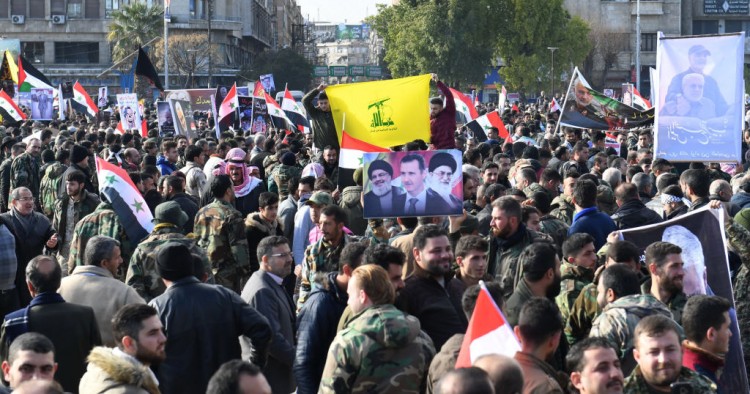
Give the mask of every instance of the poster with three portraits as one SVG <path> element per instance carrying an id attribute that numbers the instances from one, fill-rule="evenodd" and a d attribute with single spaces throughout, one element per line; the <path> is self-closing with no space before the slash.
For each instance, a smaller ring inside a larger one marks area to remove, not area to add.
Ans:
<path id="1" fill-rule="evenodd" d="M 458 149 L 445 150 L 363 153 L 363 218 L 378 218 L 462 215 L 463 209 L 462 155 Z"/>

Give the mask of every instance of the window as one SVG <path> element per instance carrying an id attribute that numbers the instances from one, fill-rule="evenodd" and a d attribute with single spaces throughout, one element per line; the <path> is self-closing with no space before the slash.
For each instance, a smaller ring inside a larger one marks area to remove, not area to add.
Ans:
<path id="1" fill-rule="evenodd" d="M 11 14 L 14 15 L 26 15 L 26 1 L 24 0 L 12 0 L 11 5 Z"/>
<path id="2" fill-rule="evenodd" d="M 657 33 L 641 33 L 641 46 L 640 50 L 646 52 L 651 52 L 656 51 L 657 37 Z"/>
<path id="3" fill-rule="evenodd" d="M 74 64 L 78 63 L 91 64 L 99 63 L 99 42 L 55 42 L 55 63 L 62 64 Z"/>
<path id="4" fill-rule="evenodd" d="M 718 34 L 718 20 L 693 20 L 693 29 L 692 34 L 696 35 L 705 34 Z"/>
<path id="5" fill-rule="evenodd" d="M 100 0 L 87 0 L 85 8 L 85 19 L 100 19 Z"/>
<path id="6" fill-rule="evenodd" d="M 0 18 L 5 19 L 5 18 L 9 18 L 8 9 L 9 11 L 9 0 L 0 0 Z"/>
<path id="7" fill-rule="evenodd" d="M 65 13 L 65 0 L 51 0 L 50 3 L 50 14 L 53 15 L 64 15 Z"/>
<path id="8" fill-rule="evenodd" d="M 737 20 L 726 20 L 725 23 L 725 33 L 733 33 L 740 32 L 744 30 L 743 25 L 743 21 Z"/>
<path id="9" fill-rule="evenodd" d="M 105 0 L 105 17 L 109 18 L 110 16 L 111 18 L 111 13 L 118 10 L 123 6 L 126 4 L 125 0 Z"/>
<path id="10" fill-rule="evenodd" d="M 82 9 L 82 0 L 68 0 L 67 11 L 67 16 L 70 18 L 80 18 L 83 16 Z"/>
<path id="11" fill-rule="evenodd" d="M 44 42 L 21 42 L 21 50 L 24 57 L 27 60 L 34 63 L 44 63 Z"/>
<path id="12" fill-rule="evenodd" d="M 46 17 L 45 12 L 45 0 L 29 0 L 29 15 L 28 13 L 29 18 L 38 19 L 43 19 Z"/>

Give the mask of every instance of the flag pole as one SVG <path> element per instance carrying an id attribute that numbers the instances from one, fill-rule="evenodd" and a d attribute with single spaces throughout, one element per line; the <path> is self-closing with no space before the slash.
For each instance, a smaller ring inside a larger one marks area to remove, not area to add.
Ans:
<path id="1" fill-rule="evenodd" d="M 560 125 L 565 109 L 568 97 L 568 95 L 572 86 L 574 80 L 576 76 L 579 72 L 577 66 L 574 70 L 574 71 L 567 89 L 565 92 L 563 106 L 561 107 L 560 116 L 556 124 L 555 131 L 552 135 L 557 135 Z"/>

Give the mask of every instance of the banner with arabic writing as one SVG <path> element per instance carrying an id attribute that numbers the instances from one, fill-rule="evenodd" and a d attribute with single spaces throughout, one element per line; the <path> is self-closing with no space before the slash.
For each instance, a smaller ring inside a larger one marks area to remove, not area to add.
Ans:
<path id="1" fill-rule="evenodd" d="M 560 125 L 578 128 L 587 128 L 601 130 L 615 130 L 630 129 L 649 125 L 653 123 L 654 110 L 640 111 L 593 89 L 576 67 L 563 106 L 563 110 L 560 117 Z"/>
<path id="2" fill-rule="evenodd" d="M 670 161 L 694 161 L 737 162 L 741 160 L 741 147 L 744 109 L 743 100 L 744 93 L 743 72 L 745 33 L 736 34 L 686 37 L 662 37 L 658 39 L 657 56 L 658 90 L 657 94 L 654 155 L 658 158 L 664 158 Z"/>

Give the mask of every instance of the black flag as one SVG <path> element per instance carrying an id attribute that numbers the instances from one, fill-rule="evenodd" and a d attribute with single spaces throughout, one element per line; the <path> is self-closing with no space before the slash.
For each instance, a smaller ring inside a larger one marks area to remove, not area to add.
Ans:
<path id="1" fill-rule="evenodd" d="M 143 49 L 139 46 L 139 50 L 135 74 L 142 76 L 150 80 L 151 84 L 158 89 L 163 92 L 164 90 L 163 86 L 160 81 L 158 74 L 152 63 Z"/>

